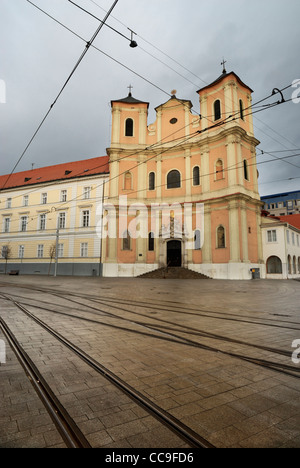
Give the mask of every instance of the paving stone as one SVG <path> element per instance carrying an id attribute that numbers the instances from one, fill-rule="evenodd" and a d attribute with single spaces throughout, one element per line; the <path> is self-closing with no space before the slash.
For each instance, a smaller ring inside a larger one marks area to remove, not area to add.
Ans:
<path id="1" fill-rule="evenodd" d="M 240 360 L 239 354 L 292 366 L 291 357 L 257 349 L 250 344 L 263 345 L 292 353 L 291 342 L 297 338 L 294 331 L 284 327 L 299 320 L 299 283 L 289 281 L 225 282 L 201 280 L 201 294 L 195 293 L 196 280 L 186 280 L 181 282 L 153 280 L 141 279 L 57 278 L 31 277 L 1 278 L 0 283 L 4 292 L 26 296 L 26 301 L 34 303 L 33 312 L 141 393 L 218 447 L 299 447 L 300 383 L 299 379 Z M 163 440 L 168 447 L 182 446 L 175 435 L 164 428 L 153 418 L 109 382 L 94 371 L 12 305 L 0 299 L 0 315 L 6 320 L 61 401 L 86 434 L 94 447 L 132 447 L 161 446 Z M 0 367 L 0 446 L 64 446 L 55 428 L 12 352 L 8 349 L 7 364 Z M 139 334 L 140 330 L 155 335 L 155 331 L 134 324 L 134 319 L 154 324 L 154 318 L 177 328 L 188 326 L 223 336 L 228 341 L 190 335 L 201 347 L 193 347 Z M 74 297 L 83 305 L 76 305 L 53 295 L 28 290 L 22 286 L 36 286 L 37 280 L 41 287 L 51 287 L 60 292 L 91 294 L 101 300 L 101 304 Z M 63 312 L 76 314 L 105 322 L 107 326 L 92 324 L 36 308 L 42 301 Z M 111 318 L 95 311 L 97 307 L 122 318 Z M 279 315 L 288 306 L 289 317 L 283 323 Z M 216 348 L 219 352 L 202 349 L 202 344 Z M 248 345 L 230 342 L 231 338 L 243 341 Z M 93 313 L 85 305 L 92 305 Z M 129 329 L 114 328 L 109 325 L 118 326 Z M 236 358 L 225 353 L 236 353 Z M 112 302 L 105 302 L 108 295 Z"/>

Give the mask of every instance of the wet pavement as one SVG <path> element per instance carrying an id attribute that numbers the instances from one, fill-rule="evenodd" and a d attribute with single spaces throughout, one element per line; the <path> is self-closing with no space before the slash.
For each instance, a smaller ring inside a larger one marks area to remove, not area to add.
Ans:
<path id="1" fill-rule="evenodd" d="M 300 447 L 300 364 L 292 362 L 292 355 L 297 356 L 297 349 L 292 347 L 294 340 L 300 340 L 300 283 L 295 281 L 228 281 L 194 280 L 45 277 L 8 277 L 0 276 L 0 292 L 25 305 L 27 309 L 143 395 L 215 447 Z M 0 314 L 93 447 L 111 448 L 146 447 L 184 448 L 187 444 L 94 371 L 12 303 L 0 295 Z M 6 344 L 6 362 L 0 366 L 0 447 L 63 447 L 64 443 L 13 353 L 0 331 L 0 337 Z"/>

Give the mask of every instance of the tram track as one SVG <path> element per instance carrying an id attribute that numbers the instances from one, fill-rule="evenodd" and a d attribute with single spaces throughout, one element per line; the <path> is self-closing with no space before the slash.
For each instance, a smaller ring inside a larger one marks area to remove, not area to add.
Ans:
<path id="1" fill-rule="evenodd" d="M 144 331 L 136 330 L 105 322 L 62 312 L 45 308 L 49 312 L 62 315 L 107 327 L 113 328 L 127 332 L 147 336 L 151 338 L 169 341 L 181 345 L 190 346 L 211 352 L 218 353 L 234 358 L 251 363 L 258 366 L 297 378 L 300 378 L 300 369 L 287 364 L 280 363 L 243 354 L 223 350 L 214 346 L 203 344 L 188 338 L 177 335 L 172 331 L 176 331 L 180 333 L 191 334 L 191 329 L 197 335 L 203 338 L 218 340 L 242 345 L 284 356 L 290 357 L 290 352 L 261 345 L 257 345 L 242 341 L 224 337 L 207 332 L 201 333 L 191 327 L 186 327 L 187 331 L 180 329 L 175 329 L 168 326 L 135 321 L 121 317 L 110 312 L 98 309 L 74 300 L 67 298 L 59 293 L 52 293 L 53 295 L 84 307 L 92 309 L 94 313 L 100 313 L 112 318 L 130 323 L 153 331 L 159 333 L 159 335 L 150 334 Z M 6 295 L 0 292 L 0 296 L 9 299 Z M 172 324 L 172 322 L 156 319 L 165 323 Z M 33 306 L 41 309 L 43 308 L 39 306 Z M 135 312 L 129 311 L 129 312 L 137 314 Z"/>
<path id="2" fill-rule="evenodd" d="M 151 299 L 148 301 L 135 300 L 122 298 L 122 300 L 110 297 L 101 298 L 100 300 L 98 296 L 89 295 L 81 293 L 80 294 L 73 292 L 61 292 L 48 288 L 35 287 L 23 284 L 18 286 L 18 288 L 26 289 L 43 293 L 48 294 L 76 297 L 97 302 L 113 303 L 138 307 L 156 311 L 165 312 L 178 313 L 199 317 L 212 318 L 216 320 L 227 321 L 250 324 L 268 326 L 278 328 L 282 328 L 294 330 L 300 330 L 300 323 L 288 320 L 276 320 L 278 319 L 264 317 L 257 321 L 257 316 L 247 315 L 243 314 L 243 318 L 241 318 L 241 314 L 231 312 L 226 309 L 226 312 L 222 311 L 207 309 L 200 307 L 195 308 L 191 307 L 186 307 L 185 303 L 173 302 L 171 304 L 178 304 L 173 306 L 168 304 L 156 303 Z M 0 283 L 0 287 L 17 286 L 13 283 L 6 282 L 8 283 Z M 286 326 L 289 325 L 298 325 L 299 328 Z M 162 302 L 171 302 L 165 300 Z M 280 313 L 275 316 L 279 317 Z"/>
<path id="3" fill-rule="evenodd" d="M 68 448 L 92 448 L 88 441 L 72 418 L 53 392 L 41 373 L 25 351 L 2 317 L 0 317 L 0 328 L 17 358 L 23 368 L 26 375 L 51 418 L 67 447 Z"/>
<path id="4" fill-rule="evenodd" d="M 105 366 L 94 359 L 84 351 L 35 315 L 30 312 L 24 305 L 16 301 L 1 293 L 2 297 L 11 302 L 21 311 L 61 343 L 94 370 L 129 397 L 132 400 L 154 417 L 193 448 L 215 448 L 212 444 L 174 417 L 131 386 Z M 42 381 L 43 377 L 39 374 L 38 381 Z M 0 324 L 4 320 L 1 319 Z"/>
<path id="5" fill-rule="evenodd" d="M 290 351 L 283 350 L 253 343 L 246 342 L 242 340 L 231 338 L 188 326 L 176 324 L 177 328 L 174 328 L 174 322 L 154 317 L 151 317 L 151 320 L 156 320 L 155 324 L 147 322 L 135 321 L 92 306 L 70 299 L 66 299 L 64 295 L 55 293 L 55 296 L 72 302 L 88 309 L 92 309 L 93 312 L 87 312 L 89 313 L 105 317 L 109 317 L 147 328 L 153 331 L 164 333 L 183 341 L 183 344 L 189 344 L 196 347 L 198 343 L 176 335 L 170 335 L 174 332 L 205 338 L 236 344 L 263 351 L 269 352 L 280 355 L 290 357 Z M 135 330 L 131 330 L 127 328 L 101 322 L 97 320 L 92 320 L 85 317 L 69 314 L 44 307 L 39 305 L 38 308 L 42 309 L 49 312 L 55 313 L 101 325 L 117 328 L 121 330 L 135 332 Z M 146 318 L 150 318 L 147 315 L 138 313 L 124 308 L 120 308 L 116 306 L 108 306 L 113 308 Z M 156 336 L 143 333 L 148 336 L 155 338 L 164 339 L 160 336 Z M 32 304 L 26 303 L 22 305 L 29 306 Z M 82 312 L 82 308 L 80 309 L 75 309 L 79 312 Z M 12 295 L 16 297 L 21 297 L 17 295 Z M 137 333 L 143 334 L 138 331 Z"/>

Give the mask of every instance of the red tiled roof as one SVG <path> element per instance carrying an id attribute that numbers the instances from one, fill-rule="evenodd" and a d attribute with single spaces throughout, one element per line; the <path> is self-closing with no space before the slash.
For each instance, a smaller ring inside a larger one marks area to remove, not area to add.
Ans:
<path id="1" fill-rule="evenodd" d="M 30 186 L 47 182 L 73 179 L 79 177 L 83 177 L 100 174 L 109 174 L 109 157 L 107 156 L 72 162 L 51 166 L 30 170 L 12 174 L 11 176 L 7 175 L 0 176 L 0 190 L 5 189 Z"/>
<path id="2" fill-rule="evenodd" d="M 300 214 L 295 214 L 291 215 L 279 216 L 280 220 L 283 222 L 285 222 L 299 229 L 300 229 Z"/>

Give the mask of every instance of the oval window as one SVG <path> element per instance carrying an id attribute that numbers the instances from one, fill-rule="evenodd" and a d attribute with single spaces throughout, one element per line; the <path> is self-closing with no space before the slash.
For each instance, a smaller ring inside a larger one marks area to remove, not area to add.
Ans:
<path id="1" fill-rule="evenodd" d="M 178 119 L 176 118 L 172 118 L 170 121 L 171 124 L 173 125 L 177 123 L 178 121 Z"/>

